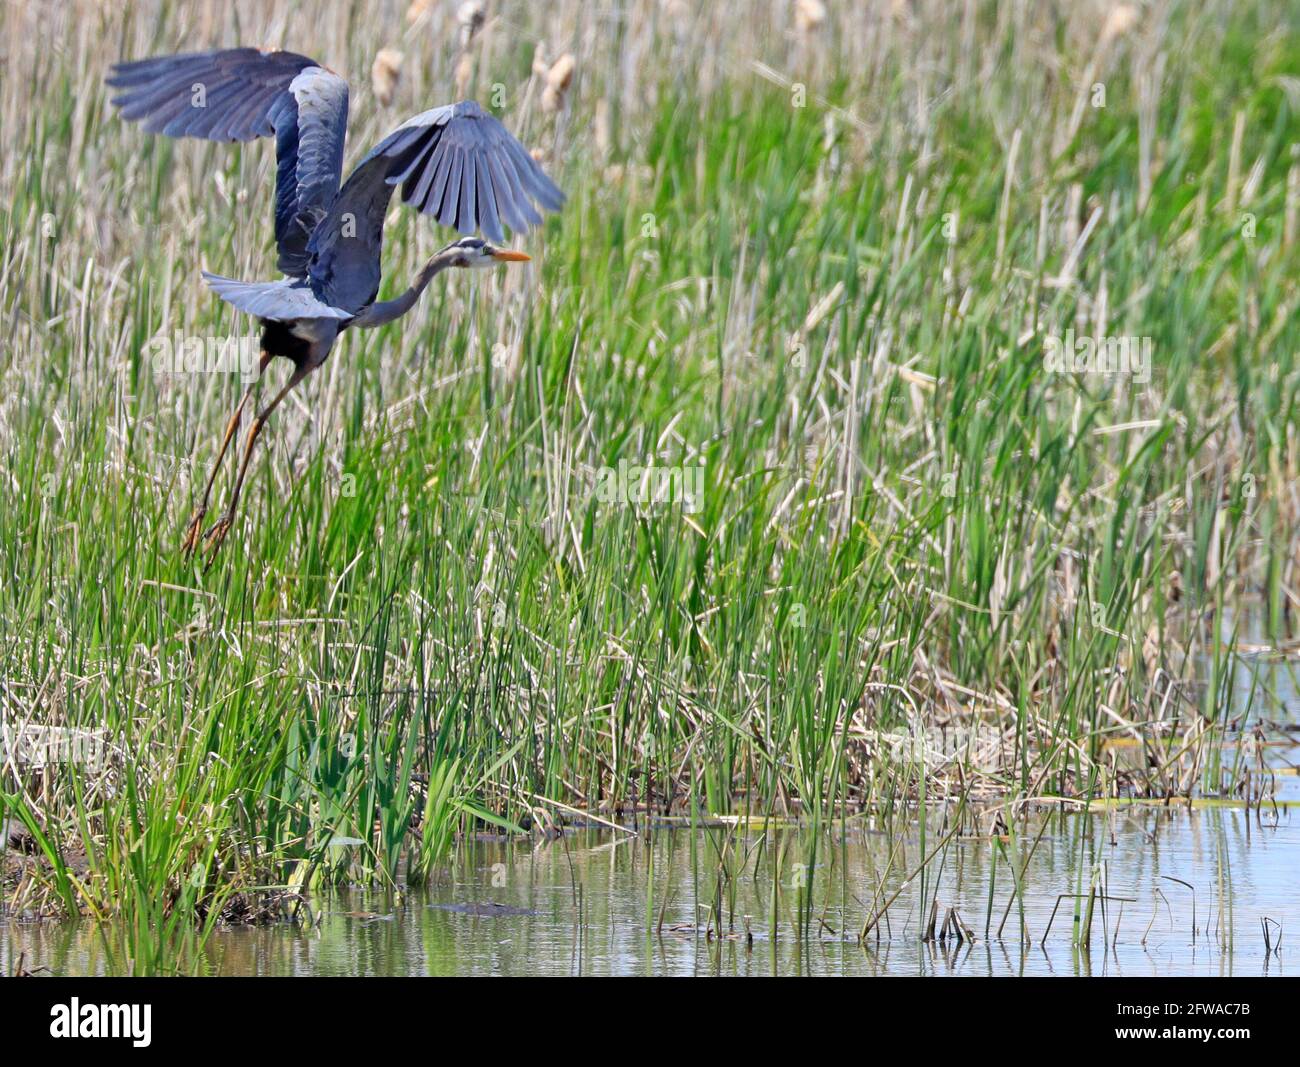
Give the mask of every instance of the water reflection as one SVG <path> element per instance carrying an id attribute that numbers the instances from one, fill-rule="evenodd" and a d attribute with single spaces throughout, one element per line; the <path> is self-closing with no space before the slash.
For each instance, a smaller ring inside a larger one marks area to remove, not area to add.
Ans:
<path id="1" fill-rule="evenodd" d="M 1271 811 L 1122 809 L 1099 815 L 1037 815 L 1018 828 L 1015 841 L 986 836 L 956 836 L 921 876 L 903 884 L 923 854 L 918 826 L 863 825 L 833 835 L 802 830 L 656 830 L 638 837 L 585 831 L 542 843 L 477 841 L 464 847 L 441 882 L 405 897 L 351 891 L 323 903 L 317 929 L 275 928 L 219 930 L 205 948 L 200 968 L 208 973 L 306 975 L 538 974 L 811 975 L 1205 975 L 1286 973 L 1286 953 L 1266 959 L 1260 921 L 1264 915 L 1281 925 L 1284 947 L 1300 930 L 1300 827 L 1289 808 Z M 42 965 L 59 974 L 107 973 L 124 967 L 108 933 L 89 925 L 11 923 L 0 928 L 0 967 L 10 972 L 20 952 L 29 968 Z M 932 913 L 940 931 L 950 909 L 976 940 L 924 939 Z M 1078 944 L 1094 879 L 1107 900 L 1093 899 L 1091 946 Z M 856 935 L 881 902 L 898 895 L 864 944 Z M 1012 899 L 1013 873 L 1023 862 L 1023 899 Z M 933 851 L 942 834 L 935 824 L 924 847 Z"/>

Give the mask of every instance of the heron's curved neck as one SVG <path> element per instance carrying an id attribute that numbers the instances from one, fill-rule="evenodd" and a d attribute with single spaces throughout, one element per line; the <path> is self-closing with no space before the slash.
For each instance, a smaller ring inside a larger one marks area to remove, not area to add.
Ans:
<path id="1" fill-rule="evenodd" d="M 428 260 L 418 273 L 414 282 L 407 290 L 392 300 L 373 303 L 362 311 L 350 322 L 350 326 L 365 328 L 376 327 L 398 319 L 409 311 L 435 276 L 455 264 L 457 255 L 456 247 L 452 245 L 441 250 Z"/>

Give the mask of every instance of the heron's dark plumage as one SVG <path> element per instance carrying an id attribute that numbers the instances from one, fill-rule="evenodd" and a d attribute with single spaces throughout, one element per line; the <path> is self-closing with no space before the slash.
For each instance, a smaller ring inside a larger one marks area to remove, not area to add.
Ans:
<path id="1" fill-rule="evenodd" d="M 355 313 L 375 299 L 379 287 L 383 223 L 394 188 L 401 187 L 401 200 L 466 236 L 480 230 L 493 241 L 504 241 L 503 226 L 519 232 L 541 223 L 539 208 L 557 211 L 565 198 L 523 147 L 493 116 L 471 101 L 430 109 L 394 130 L 362 160 L 340 189 L 348 103 L 346 82 L 308 57 L 289 52 L 239 48 L 160 57 L 116 64 L 107 84 L 121 91 L 112 99 L 125 118 L 139 122 L 150 132 L 220 141 L 243 141 L 275 135 L 277 163 L 275 230 L 281 272 L 308 285 L 314 298 L 335 312 Z M 237 291 L 244 304 L 284 296 L 268 282 L 266 292 Z M 235 292 L 234 283 L 214 288 L 226 300 Z M 194 101 L 201 86 L 201 107 Z"/>
<path id="2" fill-rule="evenodd" d="M 244 48 L 177 55 L 116 65 L 108 84 L 123 91 L 112 100 L 126 119 L 140 121 L 146 131 L 173 136 L 237 142 L 275 135 L 277 144 L 277 174 L 275 228 L 281 272 L 294 277 L 305 277 L 309 236 L 336 197 L 341 177 L 348 104 L 347 83 L 309 58 L 295 53 Z"/>
<path id="3" fill-rule="evenodd" d="M 393 321 L 410 310 L 435 274 L 450 267 L 478 267 L 528 258 L 469 236 L 444 248 L 422 268 L 412 286 L 392 300 L 378 301 L 383 226 L 394 189 L 400 188 L 403 201 L 468 236 L 478 228 L 494 240 L 503 241 L 502 224 L 519 231 L 541 222 L 538 207 L 558 211 L 564 196 L 512 135 L 472 101 L 433 109 L 406 121 L 369 153 L 340 188 L 348 107 L 347 83 L 307 57 L 287 52 L 240 48 L 166 56 L 117 64 L 107 83 L 118 91 L 112 101 L 126 120 L 139 121 L 148 132 L 221 141 L 276 137 L 275 231 L 281 282 L 245 282 L 204 273 L 204 280 L 222 300 L 261 320 L 261 370 L 274 355 L 288 357 L 296 366 L 290 378 L 253 420 L 225 513 L 205 534 L 202 527 L 215 477 L 254 390 L 251 384 L 234 411 L 211 473 L 184 535 L 181 551 L 191 553 L 206 545 L 213 559 L 232 524 L 253 447 L 267 419 L 290 391 L 327 358 L 341 329 L 374 328 Z"/>
<path id="4" fill-rule="evenodd" d="M 291 324 L 274 320 L 262 320 L 262 331 L 260 342 L 262 350 L 269 355 L 287 357 L 297 365 L 306 363 L 311 357 L 311 342 L 294 333 Z"/>
<path id="5" fill-rule="evenodd" d="M 322 301 L 354 312 L 373 300 L 379 284 L 383 223 L 394 188 L 400 187 L 402 201 L 465 235 L 480 231 L 493 241 L 504 241 L 503 225 L 521 232 L 542 222 L 536 206 L 557 211 L 565 198 L 518 141 L 494 118 L 472 101 L 432 109 L 409 120 L 386 137 L 358 164 L 340 191 L 337 200 L 311 238 L 309 276 Z"/>

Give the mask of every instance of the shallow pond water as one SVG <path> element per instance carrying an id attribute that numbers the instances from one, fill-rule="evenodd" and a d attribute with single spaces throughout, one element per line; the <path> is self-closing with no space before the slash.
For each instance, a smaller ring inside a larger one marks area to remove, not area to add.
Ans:
<path id="1" fill-rule="evenodd" d="M 461 845 L 432 886 L 399 894 L 354 890 L 311 902 L 316 910 L 307 924 L 218 929 L 200 951 L 176 950 L 177 970 L 219 975 L 1125 975 L 1280 975 L 1300 973 L 1300 894 L 1300 691 L 1293 657 L 1249 653 L 1250 641 L 1266 648 L 1257 626 L 1245 626 L 1239 670 L 1232 681 L 1240 707 L 1264 707 L 1268 742 L 1246 761 L 1262 771 L 1249 793 L 1263 805 L 1209 798 L 1169 805 L 1128 803 L 1091 813 L 1041 808 L 1016 814 L 1015 839 L 994 836 L 993 807 L 979 814 L 943 845 L 945 812 L 932 810 L 923 835 L 916 815 L 857 819 L 829 830 L 786 825 L 641 826 L 639 834 L 588 828 L 545 840 L 475 840 Z M 17 965 L 64 975 L 119 973 L 127 968 L 116 931 L 89 923 L 25 922 L 0 917 L 0 973 L 12 973 Z M 1082 944 L 1086 898 L 1096 885 L 1106 900 L 1094 899 L 1089 945 Z M 1142 759 L 1141 748 L 1116 739 L 1116 763 Z M 938 937 L 952 908 L 965 936 Z M 1235 766 L 1239 733 L 1221 749 L 1222 763 Z M 857 933 L 889 903 L 865 941 Z M 1023 869 L 1023 892 L 1015 895 L 1013 871 Z M 916 875 L 922 855 L 934 858 Z"/>
<path id="2" fill-rule="evenodd" d="M 1277 810 L 1128 808 L 1092 815 L 1035 814 L 1019 829 L 1020 856 L 1039 840 L 1024 870 L 1024 914 L 1029 943 L 1021 944 L 1006 842 L 989 836 L 955 836 L 922 877 L 903 884 L 923 853 L 914 819 L 893 834 L 863 824 L 817 835 L 803 829 L 657 829 L 639 836 L 583 830 L 542 842 L 476 841 L 461 849 L 450 871 L 428 890 L 404 895 L 352 892 L 319 902 L 318 924 L 221 930 L 209 940 L 197 970 L 223 975 L 633 975 L 637 974 L 812 975 L 1249 975 L 1293 973 L 1290 943 L 1300 936 L 1300 810 L 1283 803 Z M 90 924 L 9 923 L 0 927 L 0 967 L 10 972 L 21 952 L 29 969 L 44 965 L 54 974 L 110 973 L 118 969 L 104 933 Z M 1088 891 L 1093 872 L 1104 878 L 1110 901 L 1095 906 L 1090 949 L 1075 943 L 1075 900 L 1058 895 Z M 924 940 L 921 921 L 936 901 L 938 930 L 952 907 L 975 940 Z M 899 894 L 864 945 L 856 936 L 878 901 Z M 1260 919 L 1268 917 L 1273 944 L 1281 932 L 1281 952 L 1266 957 Z M 942 838 L 935 825 L 924 849 L 933 852 Z"/>

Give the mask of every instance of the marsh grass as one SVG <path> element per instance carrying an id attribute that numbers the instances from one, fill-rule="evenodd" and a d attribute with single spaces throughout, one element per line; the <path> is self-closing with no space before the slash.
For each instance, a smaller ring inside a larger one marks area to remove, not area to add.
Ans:
<path id="1" fill-rule="evenodd" d="M 850 5 L 795 33 L 778 2 L 703 8 L 639 1 L 626 6 L 498 4 L 472 47 L 474 93 L 505 86 L 505 120 L 545 156 L 570 201 L 527 245 L 536 266 L 515 275 L 450 279 L 399 326 L 351 337 L 276 417 L 227 550 L 210 572 L 182 563 L 174 549 L 239 384 L 233 375 L 159 379 L 145 354 L 155 334 L 224 335 L 251 329 L 198 283 L 197 268 L 267 278 L 272 151 L 151 139 L 113 117 L 101 79 L 111 61 L 176 48 L 271 40 L 318 57 L 353 78 L 349 160 L 407 115 L 447 97 L 457 54 L 451 30 L 430 17 L 409 27 L 395 5 L 321 5 L 314 18 L 268 4 L 6 5 L 0 19 L 0 234 L 0 701 L 6 721 L 107 728 L 113 745 L 101 768 L 5 766 L 4 806 L 46 836 L 49 859 L 10 889 L 11 903 L 128 916 L 138 930 L 267 913 L 328 883 L 431 878 L 459 836 L 479 828 L 549 830 L 576 816 L 641 812 L 832 818 L 868 810 L 887 823 L 969 799 L 1230 794 L 1247 779 L 1216 754 L 1268 710 L 1234 697 L 1235 638 L 1221 623 L 1255 603 L 1270 643 L 1290 631 L 1297 555 L 1296 308 L 1300 54 L 1294 12 L 1268 2 L 1153 4 L 1099 41 L 1110 5 L 971 4 L 953 21 L 942 4 Z M 1151 338 L 1151 380 L 1048 372 L 1043 341 L 1066 334 Z M 592 495 L 600 471 L 620 464 L 704 469 L 699 501 L 610 505 Z M 387 233 L 385 292 L 396 291 L 443 236 L 407 210 L 395 210 Z M 538 40 L 577 63 L 560 112 L 543 111 L 531 51 Z M 387 45 L 407 54 L 392 107 L 375 102 L 362 75 Z M 1134 739 L 1149 758 L 1103 777 L 1105 744 Z M 1017 807 L 1008 809 L 1005 878 L 1024 868 Z M 59 858 L 75 842 L 88 858 L 78 874 Z"/>

